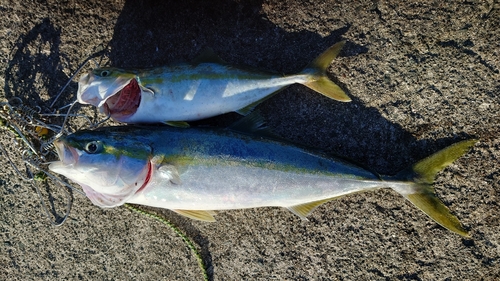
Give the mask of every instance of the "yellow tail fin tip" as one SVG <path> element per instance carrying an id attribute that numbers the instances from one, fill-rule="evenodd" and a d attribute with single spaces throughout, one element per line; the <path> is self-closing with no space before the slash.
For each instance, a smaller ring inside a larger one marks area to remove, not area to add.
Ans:
<path id="1" fill-rule="evenodd" d="M 451 231 L 465 237 L 470 237 L 468 233 L 462 226 L 457 217 L 452 214 L 448 208 L 435 194 L 433 184 L 436 174 L 440 171 L 445 168 L 468 151 L 477 141 L 473 139 L 459 142 L 449 146 L 418 162 L 411 167 L 411 172 L 405 171 L 401 172 L 400 180 L 414 181 L 416 183 L 412 186 L 412 190 L 403 195 L 416 206 L 420 209 L 436 222 Z"/>
<path id="2" fill-rule="evenodd" d="M 334 45 L 329 48 L 321 54 L 307 66 L 303 73 L 307 73 L 310 77 L 310 81 L 304 83 L 304 85 L 315 91 L 320 93 L 327 97 L 338 101 L 345 102 L 350 102 L 351 100 L 339 86 L 329 79 L 326 73 L 328 67 L 332 61 L 337 57 L 345 43 L 345 41 L 342 41 Z"/>

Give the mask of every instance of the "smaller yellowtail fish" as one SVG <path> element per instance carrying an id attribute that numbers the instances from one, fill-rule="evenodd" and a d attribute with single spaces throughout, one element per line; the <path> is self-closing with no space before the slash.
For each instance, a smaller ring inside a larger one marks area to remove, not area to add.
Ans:
<path id="1" fill-rule="evenodd" d="M 422 160 L 393 176 L 381 176 L 334 157 L 321 154 L 289 144 L 260 137 L 238 133 L 231 130 L 189 129 L 170 127 L 143 127 L 127 126 L 102 128 L 92 131 L 79 131 L 54 142 L 61 161 L 50 163 L 50 170 L 63 175 L 80 184 L 88 197 L 95 205 L 105 208 L 120 206 L 126 202 L 170 209 L 180 214 L 199 220 L 214 221 L 213 210 L 220 210 L 276 206 L 285 207 L 303 219 L 321 204 L 348 194 L 389 187 L 403 196 L 442 226 L 463 236 L 469 235 L 458 220 L 435 194 L 433 186 L 434 178 L 439 171 L 464 154 L 476 141 L 470 140 L 456 143 Z"/>
<path id="2" fill-rule="evenodd" d="M 296 83 L 302 84 L 330 98 L 344 102 L 351 101 L 344 91 L 329 79 L 326 74 L 326 70 L 330 63 L 339 53 L 345 42 L 340 42 L 331 47 L 321 54 L 300 73 L 286 76 L 236 68 L 220 62 L 215 59 L 203 58 L 198 59 L 197 63 L 176 65 L 149 69 L 141 69 L 98 68 L 80 77 L 77 98 L 79 103 L 94 105 L 117 121 L 128 123 L 164 123 L 180 126 L 187 126 L 186 121 L 198 120 L 234 111 L 244 114 L 248 113 L 252 108 L 272 94 L 289 85 Z"/>

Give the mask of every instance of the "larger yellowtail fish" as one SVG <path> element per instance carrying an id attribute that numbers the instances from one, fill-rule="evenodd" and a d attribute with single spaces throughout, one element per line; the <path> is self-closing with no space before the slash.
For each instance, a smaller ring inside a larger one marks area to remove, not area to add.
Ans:
<path id="1" fill-rule="evenodd" d="M 98 68 L 82 76 L 79 82 L 77 98 L 80 103 L 94 105 L 117 121 L 129 123 L 165 123 L 173 125 L 187 125 L 182 122 L 202 119 L 234 111 L 244 114 L 257 104 L 284 87 L 296 83 L 302 84 L 330 98 L 344 102 L 351 101 L 344 91 L 329 79 L 326 74 L 326 70 L 330 63 L 339 53 L 345 42 L 340 42 L 329 48 L 312 62 L 301 73 L 285 76 L 236 68 L 212 59 L 200 58 L 197 63 L 177 65 L 147 69 L 138 69 Z"/>
<path id="2" fill-rule="evenodd" d="M 129 126 L 100 128 L 94 131 L 80 131 L 54 141 L 60 160 L 49 165 L 50 170 L 63 175 L 81 185 L 87 196 L 95 205 L 105 208 L 119 206 L 127 202 L 169 209 L 191 218 L 207 221 L 214 221 L 213 210 L 220 210 L 277 206 L 284 207 L 303 218 L 321 204 L 348 194 L 383 188 L 391 188 L 406 198 L 439 224 L 448 229 L 463 236 L 469 235 L 458 220 L 435 194 L 432 182 L 437 173 L 462 155 L 474 144 L 474 140 L 458 142 L 422 160 L 393 176 L 380 176 L 342 160 L 285 143 L 235 132 L 231 130 L 188 129 L 169 127 L 142 127 Z"/>

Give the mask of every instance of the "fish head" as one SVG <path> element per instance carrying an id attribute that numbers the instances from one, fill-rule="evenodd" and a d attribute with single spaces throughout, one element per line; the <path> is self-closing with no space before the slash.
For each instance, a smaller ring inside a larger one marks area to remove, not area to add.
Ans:
<path id="1" fill-rule="evenodd" d="M 121 205 L 147 185 L 151 175 L 151 162 L 152 148 L 144 142 L 130 141 L 125 134 L 120 134 L 103 130 L 82 131 L 57 139 L 54 143 L 60 160 L 50 164 L 49 169 L 54 172 L 60 174 L 81 185 L 88 198 L 96 205 L 103 207 L 113 207 Z"/>
<path id="2" fill-rule="evenodd" d="M 108 67 L 104 68 L 98 68 L 93 70 L 88 73 L 81 76 L 78 86 L 77 99 L 80 104 L 90 104 L 99 108 L 101 112 L 108 114 L 116 120 L 120 121 L 125 117 L 132 115 L 136 112 L 140 104 L 142 90 L 137 80 L 137 74 L 133 71 L 129 71 L 117 68 Z"/>

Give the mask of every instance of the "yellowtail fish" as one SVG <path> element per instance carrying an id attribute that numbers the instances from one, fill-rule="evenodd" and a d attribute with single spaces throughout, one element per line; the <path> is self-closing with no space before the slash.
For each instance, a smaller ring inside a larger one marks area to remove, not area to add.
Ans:
<path id="1" fill-rule="evenodd" d="M 422 160 L 393 176 L 381 176 L 337 158 L 312 151 L 283 142 L 240 133 L 226 129 L 187 129 L 171 127 L 144 127 L 128 126 L 102 128 L 92 131 L 80 131 L 54 141 L 60 160 L 49 165 L 50 170 L 63 175 L 81 185 L 87 196 L 95 205 L 105 208 L 119 206 L 127 202 L 169 209 L 191 218 L 214 222 L 213 211 L 271 206 L 285 207 L 303 219 L 322 203 L 353 193 L 383 188 L 391 188 L 407 199 L 442 226 L 463 236 L 469 235 L 458 220 L 434 193 L 433 182 L 437 173 L 465 153 L 476 141 L 470 140 L 456 143 Z"/>
<path id="2" fill-rule="evenodd" d="M 94 105 L 117 121 L 128 123 L 166 123 L 171 125 L 184 126 L 188 125 L 184 121 L 198 120 L 234 111 L 244 114 L 248 112 L 256 105 L 284 87 L 296 83 L 302 84 L 330 98 L 344 102 L 351 101 L 344 91 L 329 79 L 326 74 L 326 70 L 330 63 L 339 53 L 345 42 L 340 42 L 329 48 L 312 62 L 300 73 L 293 75 L 279 75 L 236 68 L 217 61 L 217 59 L 199 58 L 195 64 L 185 64 L 147 69 L 141 69 L 98 68 L 80 77 L 77 97 L 78 103 Z"/>

